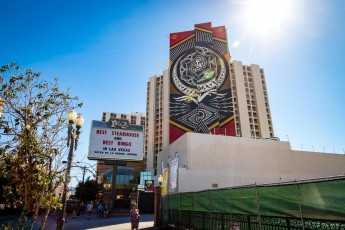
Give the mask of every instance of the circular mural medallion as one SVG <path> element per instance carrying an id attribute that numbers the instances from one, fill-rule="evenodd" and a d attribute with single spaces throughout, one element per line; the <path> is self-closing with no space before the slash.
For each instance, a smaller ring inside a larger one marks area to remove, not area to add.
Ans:
<path id="1" fill-rule="evenodd" d="M 203 93 L 208 91 L 212 89 L 216 89 L 220 87 L 223 83 L 225 79 L 227 71 L 226 60 L 224 60 L 224 57 L 218 54 L 214 51 L 209 48 L 196 46 L 195 49 L 191 49 L 184 52 L 176 59 L 172 66 L 172 79 L 174 84 L 178 90 L 182 93 L 186 95 L 194 95 L 197 93 Z"/>

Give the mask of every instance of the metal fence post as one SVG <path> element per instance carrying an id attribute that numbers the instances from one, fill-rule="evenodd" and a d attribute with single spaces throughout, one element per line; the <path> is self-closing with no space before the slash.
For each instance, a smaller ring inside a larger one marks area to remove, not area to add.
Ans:
<path id="1" fill-rule="evenodd" d="M 230 211 L 230 222 L 229 225 L 233 220 L 232 211 L 232 207 L 231 192 L 231 187 L 228 189 L 229 193 L 229 197 Z"/>
<path id="2" fill-rule="evenodd" d="M 170 196 L 166 197 L 169 198 L 167 200 L 168 214 L 168 218 L 167 216 L 168 222 L 168 224 L 171 224 L 170 219 L 171 212 L 170 205 Z"/>
<path id="3" fill-rule="evenodd" d="M 303 230 L 305 229 L 304 224 L 303 216 L 301 207 L 300 198 L 299 192 L 298 188 L 297 181 L 295 181 L 295 185 L 298 201 L 299 209 L 301 217 L 301 221 Z"/>
<path id="4" fill-rule="evenodd" d="M 192 203 L 193 217 L 193 230 L 195 227 L 195 217 L 194 202 L 194 193 L 192 193 Z"/>
<path id="5" fill-rule="evenodd" d="M 181 215 L 180 202 L 181 198 L 180 200 L 181 194 L 182 193 L 179 193 L 178 198 L 178 225 L 179 227 L 182 221 L 181 220 Z"/>
<path id="6" fill-rule="evenodd" d="M 250 217 L 248 214 L 247 218 L 248 226 L 248 230 L 251 230 Z"/>
<path id="7" fill-rule="evenodd" d="M 209 229 L 214 229 L 212 228 L 213 226 L 213 217 L 212 213 L 213 215 L 212 204 L 211 195 L 211 191 L 209 188 L 209 207 L 210 215 L 210 219 L 209 226 L 210 224 L 209 228 L 210 227 Z"/>
<path id="8" fill-rule="evenodd" d="M 193 211 L 189 211 L 188 219 L 189 217 L 188 222 L 188 229 L 192 228 L 191 227 L 191 212 Z"/>
<path id="9" fill-rule="evenodd" d="M 289 230 L 291 230 L 290 221 L 290 219 L 288 218 L 286 218 L 287 228 Z"/>
<path id="10" fill-rule="evenodd" d="M 256 182 L 255 184 L 256 198 L 257 209 L 257 213 L 259 221 L 259 229 L 262 229 L 261 218 L 260 207 L 259 196 Z"/>

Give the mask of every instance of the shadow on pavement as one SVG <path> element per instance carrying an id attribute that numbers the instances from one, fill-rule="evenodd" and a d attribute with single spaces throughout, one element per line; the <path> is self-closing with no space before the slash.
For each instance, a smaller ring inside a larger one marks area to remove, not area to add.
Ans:
<path id="1" fill-rule="evenodd" d="M 130 217 L 126 215 L 122 216 L 111 215 L 107 218 L 99 217 L 96 212 L 93 212 L 90 219 L 87 219 L 87 214 L 82 214 L 73 218 L 71 214 L 68 214 L 67 221 L 64 225 L 64 230 L 68 230 L 91 229 L 95 229 L 99 230 L 104 229 L 109 229 L 110 226 L 114 229 L 131 229 L 130 224 Z M 153 214 L 142 214 L 140 220 L 139 229 L 153 229 Z M 55 213 L 48 217 L 47 223 L 45 229 L 50 230 L 55 230 L 56 226 L 56 221 L 58 217 L 58 213 Z"/>
<path id="2" fill-rule="evenodd" d="M 68 213 L 67 216 L 67 221 L 64 225 L 64 230 L 78 230 L 87 229 L 91 230 L 93 229 L 98 230 L 114 229 L 118 230 L 131 229 L 130 218 L 128 215 L 111 215 L 107 218 L 99 217 L 95 211 L 92 214 L 90 219 L 87 219 L 87 214 L 82 214 L 72 219 L 72 214 Z M 140 220 L 139 229 L 146 230 L 155 229 L 153 226 L 153 214 L 142 214 Z M 49 215 L 44 229 L 47 230 L 56 230 L 56 221 L 59 216 L 59 212 L 54 212 Z M 8 223 L 10 221 L 12 222 L 12 226 L 15 227 L 18 219 L 18 215 L 9 215 L 0 217 L 0 230 L 2 224 Z M 33 230 L 38 230 L 41 218 L 39 215 L 38 221 L 34 225 Z M 30 219 L 27 220 L 30 222 Z"/>

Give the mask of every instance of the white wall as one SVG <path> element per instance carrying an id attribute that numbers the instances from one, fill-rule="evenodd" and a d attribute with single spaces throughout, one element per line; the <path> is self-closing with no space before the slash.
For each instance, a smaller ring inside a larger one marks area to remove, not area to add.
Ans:
<path id="1" fill-rule="evenodd" d="M 345 156 L 337 154 L 330 154 L 310 152 L 292 151 L 288 142 L 224 136 L 192 133 L 186 133 L 159 154 L 158 163 L 162 160 L 166 161 L 169 155 L 174 158 L 175 152 L 179 152 L 178 191 L 182 192 L 203 190 L 212 188 L 212 184 L 217 184 L 218 188 L 236 186 L 246 185 L 255 183 L 260 184 L 330 176 L 345 175 Z M 157 174 L 161 174 L 160 167 Z"/>

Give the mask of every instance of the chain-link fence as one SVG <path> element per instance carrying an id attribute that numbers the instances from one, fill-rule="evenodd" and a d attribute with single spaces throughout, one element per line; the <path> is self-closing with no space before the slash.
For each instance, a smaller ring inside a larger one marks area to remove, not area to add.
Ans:
<path id="1" fill-rule="evenodd" d="M 239 187 L 174 194 L 167 196 L 162 199 L 162 222 L 165 227 L 169 225 L 187 229 L 345 229 L 345 176 L 309 181 L 298 181 L 269 185 L 255 185 L 243 187 Z"/>

